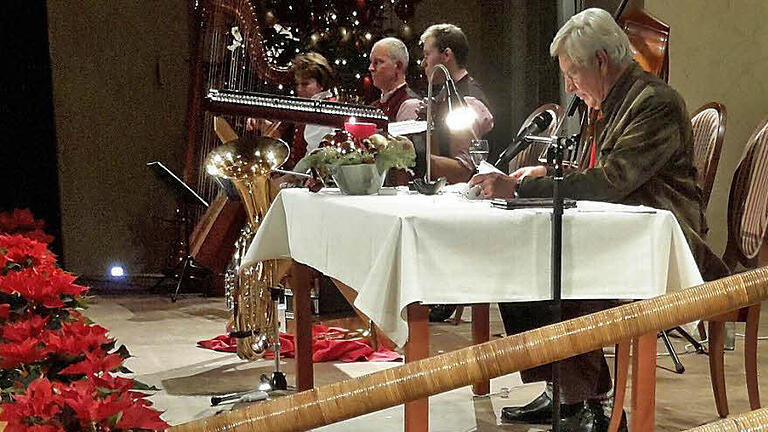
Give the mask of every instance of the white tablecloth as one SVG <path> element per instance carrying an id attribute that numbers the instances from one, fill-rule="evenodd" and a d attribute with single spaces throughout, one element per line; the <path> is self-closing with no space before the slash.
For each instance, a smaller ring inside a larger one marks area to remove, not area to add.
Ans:
<path id="1" fill-rule="evenodd" d="M 290 257 L 344 283 L 358 292 L 355 306 L 372 319 L 401 347 L 406 341 L 408 331 L 404 308 L 411 303 L 473 303 L 526 301 L 550 299 L 550 229 L 551 209 L 504 210 L 492 208 L 487 201 L 469 201 L 456 194 L 426 196 L 401 192 L 392 196 L 346 196 L 333 189 L 312 193 L 304 189 L 285 189 L 276 198 L 248 250 L 245 262 L 252 263 L 265 259 Z M 642 299 L 702 283 L 701 277 L 681 230 L 673 215 L 669 211 L 592 202 L 579 202 L 577 208 L 566 210 L 563 219 L 563 237 L 562 298 L 567 299 Z"/>

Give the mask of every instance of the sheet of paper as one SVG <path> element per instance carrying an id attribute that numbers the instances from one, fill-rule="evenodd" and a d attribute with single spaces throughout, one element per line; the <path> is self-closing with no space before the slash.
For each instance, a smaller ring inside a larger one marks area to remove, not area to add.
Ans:
<path id="1" fill-rule="evenodd" d="M 495 173 L 499 173 L 504 174 L 503 172 L 488 162 L 483 160 L 477 168 L 479 174 Z"/>
<path id="2" fill-rule="evenodd" d="M 426 121 L 410 120 L 398 122 L 393 122 L 388 124 L 388 131 L 390 135 L 399 136 L 410 134 L 419 133 L 426 131 Z"/>

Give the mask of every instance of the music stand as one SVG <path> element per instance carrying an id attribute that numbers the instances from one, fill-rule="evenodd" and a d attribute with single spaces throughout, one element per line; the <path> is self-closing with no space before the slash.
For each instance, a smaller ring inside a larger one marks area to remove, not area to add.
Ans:
<path id="1" fill-rule="evenodd" d="M 186 228 L 187 214 L 186 208 L 193 205 L 201 206 L 205 208 L 209 208 L 209 203 L 198 194 L 181 179 L 163 164 L 157 160 L 146 164 L 153 172 L 157 178 L 161 180 L 175 195 L 178 201 L 184 208 L 182 219 Z M 186 242 L 184 242 L 185 258 L 177 263 L 171 271 L 155 284 L 156 287 L 169 277 L 174 276 L 178 273 L 178 279 L 176 287 L 174 291 L 171 295 L 171 301 L 175 303 L 185 277 L 190 268 L 204 269 L 194 264 L 194 258 L 189 253 Z"/>
<path id="2" fill-rule="evenodd" d="M 201 205 L 206 208 L 209 207 L 209 203 L 198 194 L 182 180 L 169 169 L 159 161 L 154 161 L 146 164 L 155 174 L 163 182 L 177 195 L 177 198 L 187 204 Z"/>

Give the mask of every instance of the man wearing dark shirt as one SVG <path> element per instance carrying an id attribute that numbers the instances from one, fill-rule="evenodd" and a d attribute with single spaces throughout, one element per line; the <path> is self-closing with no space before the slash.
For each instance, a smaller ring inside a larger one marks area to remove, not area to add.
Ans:
<path id="1" fill-rule="evenodd" d="M 475 114 L 472 130 L 464 133 L 449 132 L 444 120 L 448 110 L 444 100 L 437 104 L 435 120 L 435 132 L 431 160 L 431 171 L 434 178 L 445 176 L 449 182 L 455 183 L 469 180 L 475 169 L 469 154 L 469 145 L 472 138 L 480 138 L 488 133 L 493 127 L 493 118 L 487 106 L 487 100 L 481 87 L 470 75 L 466 67 L 469 45 L 466 37 L 460 28 L 451 24 L 436 24 L 427 28 L 420 38 L 423 48 L 423 57 L 422 62 L 427 78 L 431 76 L 434 69 L 439 64 L 447 68 L 460 94 Z M 433 83 L 442 84 L 446 78 L 438 71 L 434 76 Z"/>

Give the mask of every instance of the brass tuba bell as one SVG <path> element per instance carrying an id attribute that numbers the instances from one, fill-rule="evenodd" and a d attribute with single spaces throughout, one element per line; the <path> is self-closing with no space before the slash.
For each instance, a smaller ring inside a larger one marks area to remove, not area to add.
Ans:
<path id="1" fill-rule="evenodd" d="M 238 339 L 238 357 L 246 359 L 256 359 L 279 335 L 275 334 L 274 327 L 277 312 L 274 308 L 269 288 L 276 287 L 290 267 L 290 260 L 274 260 L 264 261 L 247 268 L 239 268 L 253 237 L 277 192 L 270 182 L 269 173 L 283 164 L 288 158 L 290 151 L 288 145 L 282 140 L 264 136 L 239 138 L 217 147 L 207 155 L 205 162 L 206 171 L 211 175 L 231 181 L 243 202 L 247 215 L 247 223 L 240 234 L 231 270 L 225 279 L 228 293 L 233 303 L 233 318 L 235 330 L 240 334 L 249 336 Z"/>

